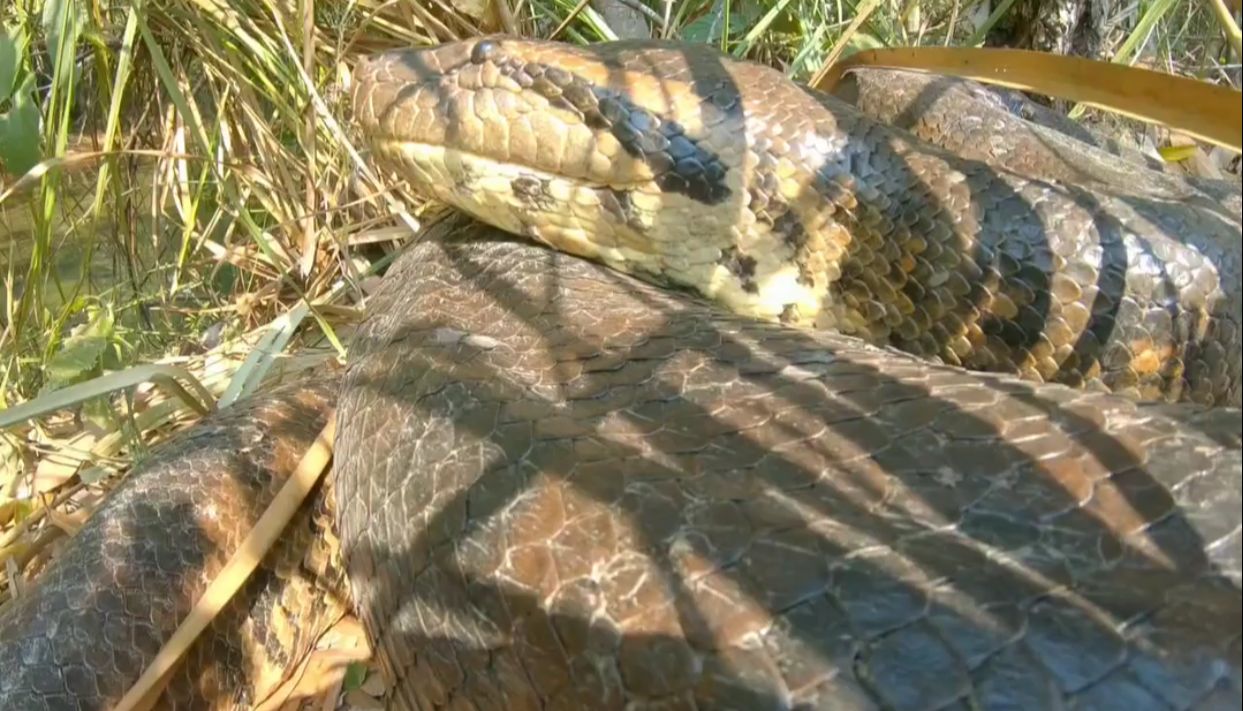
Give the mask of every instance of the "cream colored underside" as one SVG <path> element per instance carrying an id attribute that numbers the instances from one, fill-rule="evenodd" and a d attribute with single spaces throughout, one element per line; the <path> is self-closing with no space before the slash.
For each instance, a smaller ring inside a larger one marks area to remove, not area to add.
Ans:
<path id="1" fill-rule="evenodd" d="M 710 207 L 679 194 L 665 192 L 651 182 L 628 185 L 597 185 L 437 145 L 391 139 L 374 142 L 375 150 L 398 167 L 416 189 L 467 212 L 481 220 L 516 234 L 525 234 L 567 253 L 598 260 L 625 273 L 691 288 L 738 313 L 773 320 L 793 303 L 802 317 L 813 317 L 820 312 L 825 292 L 798 283 L 799 269 L 789 249 L 779 244 L 765 226 L 757 225 L 746 204 L 733 201 Z M 720 262 L 723 250 L 733 245 L 755 259 L 754 293 L 743 289 L 743 280 Z M 609 189 L 628 192 L 630 203 L 627 222 L 601 205 Z M 549 198 L 543 205 L 516 194 L 515 181 L 525 177 L 541 183 Z"/>

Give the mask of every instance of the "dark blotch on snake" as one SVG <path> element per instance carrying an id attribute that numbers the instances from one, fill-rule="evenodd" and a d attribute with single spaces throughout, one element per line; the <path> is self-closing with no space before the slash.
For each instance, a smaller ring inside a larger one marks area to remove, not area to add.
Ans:
<path id="1" fill-rule="evenodd" d="M 737 247 L 732 245 L 723 251 L 717 262 L 725 267 L 740 280 L 743 290 L 748 293 L 758 293 L 758 287 L 754 279 L 757 267 L 757 260 L 750 255 L 742 254 Z"/>
<path id="2" fill-rule="evenodd" d="M 727 170 L 718 156 L 704 148 L 677 123 L 648 110 L 614 91 L 594 84 L 562 68 L 534 63 L 505 66 L 501 69 L 520 84 L 537 92 L 555 107 L 577 113 L 592 130 L 609 130 L 629 156 L 642 160 L 650 167 L 657 185 L 666 192 L 684 195 L 697 202 L 712 205 L 721 204 L 732 192 L 726 184 Z M 707 98 L 706 102 L 726 114 L 738 104 L 725 93 L 718 92 Z"/>
<path id="3" fill-rule="evenodd" d="M 511 181 L 511 187 L 515 196 L 524 203 L 543 210 L 553 209 L 555 203 L 549 191 L 549 180 L 528 176 L 520 176 Z"/>

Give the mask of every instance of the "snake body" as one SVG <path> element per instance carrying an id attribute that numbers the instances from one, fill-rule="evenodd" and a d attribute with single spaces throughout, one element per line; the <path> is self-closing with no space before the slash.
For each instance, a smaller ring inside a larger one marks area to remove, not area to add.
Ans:
<path id="1" fill-rule="evenodd" d="M 1243 210 L 1243 192 L 1239 183 L 1195 177 L 1183 177 L 1154 169 L 1144 161 L 1146 157 L 1093 136 L 1084 136 L 1084 128 L 1043 107 L 1001 96 L 967 80 L 900 70 L 871 69 L 849 73 L 833 92 L 872 119 L 900 129 L 962 157 L 986 163 L 1042 182 L 1090 188 L 1094 191 L 1118 196 L 1141 208 L 1146 200 L 1156 200 L 1147 209 L 1171 203 L 1215 213 L 1228 221 L 1236 221 Z M 1053 126 L 1024 119 L 1027 113 L 1034 113 Z M 962 114 L 964 106 L 973 107 L 970 116 Z"/>
<path id="2" fill-rule="evenodd" d="M 712 238 L 694 226 L 720 213 L 698 211 L 711 188 L 672 190 L 664 233 L 645 222 L 631 237 L 670 239 L 682 228 L 690 246 L 640 241 L 631 261 L 598 209 L 574 212 L 566 230 L 524 229 L 559 251 L 457 218 L 432 225 L 380 282 L 339 389 L 337 451 L 332 477 L 224 620 L 201 642 L 159 706 L 165 708 L 244 707 L 271 684 L 270 671 L 298 652 L 343 602 L 334 598 L 342 576 L 391 684 L 390 708 L 801 708 L 852 709 L 1237 708 L 1242 701 L 1243 448 L 1237 407 L 1139 403 L 1131 397 L 1045 383 L 1019 366 L 1001 374 L 974 372 L 919 356 L 908 345 L 789 322 L 676 275 L 708 274 L 677 256 Z M 181 434 L 138 469 L 18 604 L 0 612 L 0 709 L 105 709 L 133 679 L 288 471 L 338 393 L 333 377 L 268 394 Z M 440 70 L 462 53 L 483 75 L 500 57 L 578 51 L 542 44 L 523 54 L 496 40 L 488 49 L 465 43 L 431 53 L 384 54 L 359 70 L 359 122 L 382 153 L 413 174 L 436 147 L 418 140 L 418 118 L 395 140 L 397 105 L 459 106 L 441 143 L 443 189 L 459 197 L 493 184 L 464 165 L 533 175 L 531 167 L 443 146 L 469 133 L 465 110 L 490 101 L 446 87 L 436 102 L 399 67 Z M 1201 333 L 1173 342 L 1208 365 L 1229 320 L 1229 250 L 1210 229 L 1188 247 L 1155 241 L 1173 260 L 1156 271 L 1215 281 L 1197 312 L 1185 288 L 1160 304 Z M 684 48 L 622 46 L 594 50 L 635 102 L 671 75 L 625 74 L 626 61 L 660 64 Z M 976 187 L 984 170 L 846 112 L 877 145 L 903 146 L 900 164 L 952 165 Z M 1074 189 L 1016 174 L 996 178 L 1042 205 L 1062 206 Z M 970 202 L 943 204 L 942 214 L 1003 245 Z M 483 196 L 492 222 L 517 214 L 540 228 L 534 204 Z M 1052 221 L 1050 244 L 1089 242 L 1103 234 Z M 588 189 L 564 169 L 544 185 L 551 200 Z M 1221 401 L 1187 368 L 1188 389 L 1161 397 Z M 725 228 L 736 245 L 773 244 L 772 231 Z M 851 236 L 840 269 L 870 285 Z M 1143 260 L 1126 267 L 1122 303 L 1136 302 Z M 316 555 L 311 535 L 340 536 L 339 557 Z M 1105 252 L 1077 246 L 1056 268 L 1079 274 L 1078 255 Z M 834 205 L 863 202 L 877 197 L 855 183 Z M 859 237 L 883 259 L 892 231 Z M 943 173 L 936 199 L 954 197 L 955 176 Z M 787 92 L 789 84 L 753 82 L 742 90 Z M 742 176 L 725 160 L 725 188 L 740 189 Z M 572 255 L 583 254 L 638 273 L 642 280 Z M 716 303 L 648 282 L 690 286 Z M 601 230 L 576 242 L 579 217 Z M 1033 246 L 1016 272 L 1045 262 Z M 671 248 L 669 260 L 646 259 L 654 244 Z M 688 136 L 696 129 L 692 113 L 678 115 Z M 591 73 L 562 56 L 564 72 Z M 1185 206 L 1172 200 L 1159 206 L 1178 216 Z M 812 208 L 793 201 L 801 225 Z M 638 175 L 649 164 L 622 158 Z"/>
<path id="3" fill-rule="evenodd" d="M 366 627 L 394 684 L 394 708 L 554 708 L 886 709 L 1225 708 L 1240 701 L 1240 448 L 1237 410 L 1142 406 L 1126 398 L 967 372 L 839 335 L 758 322 L 613 274 L 604 267 L 477 229 L 435 231 L 395 266 L 371 304 L 380 315 L 360 334 L 343 389 L 337 467 L 342 549 Z"/>
<path id="4" fill-rule="evenodd" d="M 324 424 L 339 392 L 339 378 L 321 377 L 314 382 L 299 381 L 215 413 L 167 441 L 136 466 L 25 595 L 0 612 L 0 709 L 7 711 L 61 711 L 111 708 L 137 679 L 256 522 Z M 270 692 L 288 675 L 288 666 L 307 653 L 326 623 L 341 615 L 348 601 L 340 560 L 324 534 L 333 529 L 331 501 L 323 492 L 298 515 L 256 576 L 189 653 L 156 709 L 247 709 Z"/>
<path id="5" fill-rule="evenodd" d="M 663 283 L 692 289 L 746 315 L 830 329 L 970 369 L 1019 373 L 1033 380 L 1096 385 L 1142 397 L 1240 405 L 1243 297 L 1239 215 L 1205 210 L 1159 195 L 1119 195 L 1082 186 L 1038 180 L 940 150 L 863 115 L 845 103 L 799 86 L 769 67 L 731 59 L 703 45 L 629 41 L 582 47 L 532 40 L 493 37 L 379 55 L 356 71 L 355 112 L 376 154 L 416 188 L 501 228 Z"/>

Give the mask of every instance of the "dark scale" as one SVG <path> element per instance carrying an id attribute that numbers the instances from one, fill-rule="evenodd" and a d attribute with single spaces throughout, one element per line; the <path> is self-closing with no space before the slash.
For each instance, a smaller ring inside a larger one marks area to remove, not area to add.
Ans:
<path id="1" fill-rule="evenodd" d="M 640 159 L 651 168 L 658 186 L 666 192 L 682 194 L 698 202 L 713 205 L 726 200 L 732 193 L 725 183 L 727 170 L 716 154 L 705 149 L 675 121 L 667 121 L 611 90 L 597 86 L 561 68 L 531 63 L 520 64 L 502 61 L 496 63 L 502 73 L 514 79 L 520 86 L 534 90 L 553 106 L 577 114 L 592 130 L 610 130 L 628 155 Z M 738 106 L 737 97 L 723 90 L 716 90 L 704 100 L 723 114 L 734 114 Z"/>
<path id="2" fill-rule="evenodd" d="M 758 287 L 754 279 L 757 267 L 757 260 L 749 255 L 742 254 L 736 246 L 732 245 L 722 250 L 718 263 L 726 268 L 740 280 L 744 291 L 753 294 L 758 293 Z"/>
<path id="3" fill-rule="evenodd" d="M 607 188 L 597 190 L 600 200 L 601 207 L 617 222 L 626 225 L 637 232 L 641 232 L 645 229 L 643 224 L 634 210 L 632 199 L 629 191 Z"/>
<path id="4" fill-rule="evenodd" d="M 795 304 L 785 304 L 779 317 L 779 322 L 788 325 L 795 322 L 797 320 L 798 312 Z"/>
<path id="5" fill-rule="evenodd" d="M 482 64 L 488 61 L 494 61 L 497 57 L 497 47 L 495 42 L 488 40 L 484 40 L 476 43 L 471 52 L 471 62 L 475 64 Z"/>
<path id="6" fill-rule="evenodd" d="M 804 247 L 807 241 L 807 235 L 800 219 L 792 210 L 786 209 L 775 221 L 772 226 L 773 233 L 780 236 L 784 244 L 794 251 L 798 251 Z"/>
<path id="7" fill-rule="evenodd" d="M 514 195 L 524 203 L 542 210 L 552 210 L 555 204 L 549 189 L 549 180 L 530 176 L 521 176 L 512 180 L 511 185 Z"/>
<path id="8" fill-rule="evenodd" d="M 455 176 L 451 186 L 452 191 L 459 194 L 470 197 L 474 196 L 476 189 L 476 184 L 480 177 L 477 171 L 476 171 L 464 162 L 460 167 L 457 175 Z"/>
<path id="9" fill-rule="evenodd" d="M 815 274 L 805 260 L 799 260 L 798 265 L 799 274 L 795 281 L 800 285 L 809 288 L 815 285 Z"/>
<path id="10" fill-rule="evenodd" d="M 704 101 L 710 103 L 719 111 L 726 116 L 741 116 L 741 101 L 737 89 L 731 81 L 720 80 Z"/>
<path id="11" fill-rule="evenodd" d="M 717 204 L 726 199 L 731 192 L 725 184 L 726 170 L 716 155 L 702 148 L 695 139 L 687 135 L 681 125 L 674 121 L 665 121 L 644 109 L 603 89 L 596 89 L 602 113 L 608 122 L 608 127 L 629 155 L 643 160 L 652 168 L 657 185 L 667 192 L 682 194 L 702 203 Z"/>

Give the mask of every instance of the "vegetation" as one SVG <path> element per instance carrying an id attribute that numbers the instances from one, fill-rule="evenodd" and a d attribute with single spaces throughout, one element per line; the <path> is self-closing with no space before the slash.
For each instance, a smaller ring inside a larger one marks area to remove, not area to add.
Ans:
<path id="1" fill-rule="evenodd" d="M 14 0 L 0 14 L 0 410 L 32 402 L 38 415 L 0 433 L 0 605 L 21 579 L 36 574 L 52 543 L 79 525 L 112 479 L 157 436 L 197 415 L 196 402 L 211 397 L 229 401 L 258 386 L 283 351 L 285 368 L 317 367 L 344 354 L 356 296 L 418 219 L 421 202 L 371 176 L 347 127 L 344 82 L 354 56 L 389 46 L 423 44 L 495 30 L 585 43 L 615 37 L 608 3 L 567 0 L 448 0 L 324 2 L 281 0 Z M 867 48 L 909 45 L 979 46 L 1013 9 L 1015 0 L 665 0 L 612 0 L 658 35 L 711 43 L 732 54 L 780 66 L 793 78 L 807 81 L 828 61 Z M 1222 2 L 1143 0 L 1125 4 L 1107 24 L 1106 57 L 1238 87 L 1237 26 Z M 129 387 L 151 373 L 120 377 L 113 371 L 155 361 L 180 368 L 158 372 L 185 385 L 171 396 Z M 79 395 L 56 403 L 47 395 L 77 383 Z"/>

